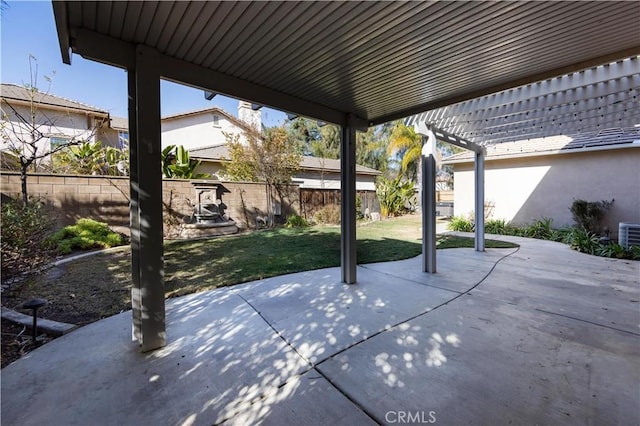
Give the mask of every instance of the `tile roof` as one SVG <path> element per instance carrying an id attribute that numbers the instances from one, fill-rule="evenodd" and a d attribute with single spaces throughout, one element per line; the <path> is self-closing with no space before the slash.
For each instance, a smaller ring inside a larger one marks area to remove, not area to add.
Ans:
<path id="1" fill-rule="evenodd" d="M 34 100 L 41 105 L 49 106 L 60 109 L 70 109 L 94 113 L 101 115 L 108 115 L 107 111 L 79 102 L 42 92 L 38 92 L 35 97 Z M 0 95 L 2 99 L 19 101 L 22 102 L 29 102 L 32 100 L 28 89 L 23 86 L 7 83 L 2 83 L 0 87 Z"/>
<path id="2" fill-rule="evenodd" d="M 485 145 L 486 151 L 486 159 L 517 158 L 527 156 L 535 156 L 559 154 L 572 152 L 611 149 L 633 145 L 640 145 L 640 128 L 623 128 L 603 130 L 597 133 L 592 133 L 567 136 L 557 136 Z M 465 151 L 443 159 L 444 164 L 462 163 L 474 160 L 474 153 L 470 151 Z"/>
<path id="3" fill-rule="evenodd" d="M 118 130 L 128 130 L 128 118 L 124 117 L 121 117 L 111 116 L 111 128 Z"/>
<path id="4" fill-rule="evenodd" d="M 228 160 L 229 152 L 228 148 L 226 144 L 190 149 L 189 152 L 191 157 L 202 160 L 214 160 L 223 161 Z M 317 157 L 307 156 L 303 156 L 300 165 L 303 170 L 322 170 L 336 172 L 340 172 L 340 160 L 336 159 L 325 159 Z M 381 175 L 380 171 L 360 165 L 356 165 L 356 174 Z"/>

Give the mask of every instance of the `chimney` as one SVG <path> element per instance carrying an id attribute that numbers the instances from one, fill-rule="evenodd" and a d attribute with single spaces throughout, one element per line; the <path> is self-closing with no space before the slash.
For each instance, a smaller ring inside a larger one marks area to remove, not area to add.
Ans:
<path id="1" fill-rule="evenodd" d="M 239 101 L 238 106 L 238 118 L 250 127 L 254 129 L 258 132 L 261 132 L 261 110 L 252 110 L 251 103 L 243 101 Z"/>

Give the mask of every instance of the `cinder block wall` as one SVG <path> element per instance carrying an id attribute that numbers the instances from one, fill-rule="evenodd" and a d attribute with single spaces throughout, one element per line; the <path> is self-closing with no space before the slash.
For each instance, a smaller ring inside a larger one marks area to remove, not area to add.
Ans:
<path id="1" fill-rule="evenodd" d="M 107 223 L 111 226 L 129 227 L 129 177 L 38 174 L 29 174 L 27 182 L 29 195 L 43 199 L 50 208 L 60 227 L 73 223 L 80 218 L 90 218 Z M 267 215 L 267 201 L 265 184 L 245 182 L 218 182 L 218 196 L 226 206 L 226 213 L 242 228 L 255 226 L 256 217 Z M 163 200 L 165 207 L 165 225 L 169 222 L 180 223 L 182 216 L 190 217 L 197 201 L 194 187 L 190 180 L 163 179 Z M 282 203 L 281 215 L 276 218 L 283 222 L 289 214 L 299 213 L 299 189 L 297 185 L 290 185 L 281 197 L 276 194 L 274 200 Z M 0 188 L 3 198 L 7 197 L 15 199 L 20 197 L 21 189 L 19 172 L 3 172 L 0 176 Z M 174 219 L 169 219 L 167 213 L 171 213 Z"/>

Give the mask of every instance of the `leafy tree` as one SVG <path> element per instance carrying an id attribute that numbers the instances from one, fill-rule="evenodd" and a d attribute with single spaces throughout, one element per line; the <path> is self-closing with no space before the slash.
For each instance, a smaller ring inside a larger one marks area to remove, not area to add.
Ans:
<path id="1" fill-rule="evenodd" d="M 33 56 L 29 56 L 30 80 L 24 87 L 28 95 L 27 108 L 22 107 L 2 97 L 2 123 L 0 127 L 0 136 L 2 140 L 2 149 L 7 151 L 16 156 L 20 164 L 21 188 L 22 201 L 24 205 L 28 204 L 27 174 L 30 169 L 36 171 L 37 167 L 41 161 L 46 158 L 50 159 L 52 154 L 59 152 L 93 137 L 97 129 L 102 126 L 102 122 L 94 122 L 92 128 L 78 135 L 71 137 L 65 133 L 66 140 L 54 146 L 50 146 L 49 139 L 51 133 L 65 134 L 57 128 L 55 117 L 49 117 L 41 106 L 45 97 L 48 93 L 51 85 L 52 79 L 46 76 L 44 78 L 48 83 L 47 91 L 41 92 L 38 88 L 38 70 L 37 59 Z"/>
<path id="2" fill-rule="evenodd" d="M 237 134 L 234 138 L 228 135 L 229 161 L 225 166 L 227 175 L 234 180 L 242 180 L 260 182 L 264 182 L 266 186 L 269 225 L 273 227 L 273 198 L 274 192 L 281 193 L 282 186 L 290 183 L 294 174 L 298 171 L 302 155 L 295 149 L 296 141 L 289 138 L 287 130 L 283 127 L 267 128 L 262 135 L 253 131 L 245 132 L 246 143 L 241 143 Z"/>
<path id="3" fill-rule="evenodd" d="M 389 159 L 387 152 L 387 146 L 389 142 L 386 126 L 376 126 L 374 127 L 369 127 L 367 131 L 357 133 L 356 158 L 356 163 L 360 165 L 372 168 L 381 171 L 386 171 L 388 167 Z"/>
<path id="4" fill-rule="evenodd" d="M 416 180 L 418 172 L 418 162 L 420 158 L 422 149 L 422 136 L 416 133 L 413 127 L 409 127 L 398 121 L 391 132 L 389 144 L 387 149 L 389 154 L 397 156 L 400 160 L 400 170 L 411 180 Z"/>
<path id="5" fill-rule="evenodd" d="M 411 127 L 405 126 L 401 121 L 397 121 L 394 125 L 390 135 L 390 139 L 387 152 L 400 160 L 400 171 L 408 178 L 415 181 L 420 181 L 420 173 L 419 162 L 422 151 L 422 137 Z M 437 141 L 436 145 L 439 157 L 446 157 L 464 150 L 448 143 Z M 437 172 L 438 177 L 450 187 L 453 185 L 453 168 L 450 166 L 440 166 Z"/>
<path id="6" fill-rule="evenodd" d="M 315 142 L 320 141 L 322 137 L 320 132 L 320 128 L 316 121 L 315 121 L 300 117 L 287 121 L 285 127 L 289 138 L 298 151 L 303 154 L 309 155 L 311 151 L 310 146 Z"/>
<path id="7" fill-rule="evenodd" d="M 289 137 L 299 146 L 302 153 L 319 158 L 334 159 L 340 159 L 341 143 L 341 136 L 339 127 L 332 125 L 319 126 L 317 122 L 309 119 L 297 118 L 288 122 L 286 126 Z M 356 163 L 365 166 L 378 170 L 385 171 L 388 166 L 388 157 L 386 149 L 391 128 L 388 124 L 369 128 L 366 132 L 357 132 Z"/>
<path id="8" fill-rule="evenodd" d="M 196 168 L 201 164 L 201 161 L 190 158 L 188 151 L 181 145 L 170 145 L 163 149 L 161 156 L 163 175 L 168 178 L 187 179 L 201 179 L 210 177 L 210 175 L 205 173 L 195 173 Z"/>

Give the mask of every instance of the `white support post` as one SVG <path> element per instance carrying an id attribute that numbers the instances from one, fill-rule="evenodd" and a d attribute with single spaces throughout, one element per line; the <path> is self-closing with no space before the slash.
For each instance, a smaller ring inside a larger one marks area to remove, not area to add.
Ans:
<path id="1" fill-rule="evenodd" d="M 341 256 L 342 282 L 351 284 L 356 282 L 356 268 L 357 264 L 356 253 L 356 178 L 355 167 L 356 145 L 356 126 L 353 118 L 349 115 L 346 120 L 346 125 L 342 127 L 341 154 Z"/>
<path id="2" fill-rule="evenodd" d="M 485 251 L 484 213 L 484 149 L 482 148 L 475 152 L 474 176 L 475 184 L 475 251 Z"/>
<path id="3" fill-rule="evenodd" d="M 422 268 L 423 272 L 436 273 L 436 169 L 437 167 L 435 158 L 436 150 L 436 136 L 425 122 L 419 122 L 414 125 L 415 132 L 422 136 L 422 146 L 420 166 L 420 179 L 422 222 Z"/>
<path id="4" fill-rule="evenodd" d="M 422 246 L 423 272 L 436 273 L 436 193 L 435 189 L 436 167 L 435 156 L 430 154 L 421 156 L 422 176 Z"/>
<path id="5" fill-rule="evenodd" d="M 134 130 L 132 148 L 136 150 L 132 155 L 131 191 L 132 195 L 132 237 L 133 261 L 137 260 L 137 265 L 133 265 L 132 280 L 134 286 L 132 290 L 132 299 L 134 335 L 137 339 L 143 352 L 150 351 L 166 345 L 165 311 L 163 269 L 162 177 L 161 170 L 160 81 L 156 60 L 156 51 L 139 45 L 136 51 L 136 62 L 133 79 L 129 82 L 135 84 L 135 112 L 130 114 L 130 120 L 135 116 Z M 134 206 L 133 200 L 137 200 L 137 210 Z"/>

